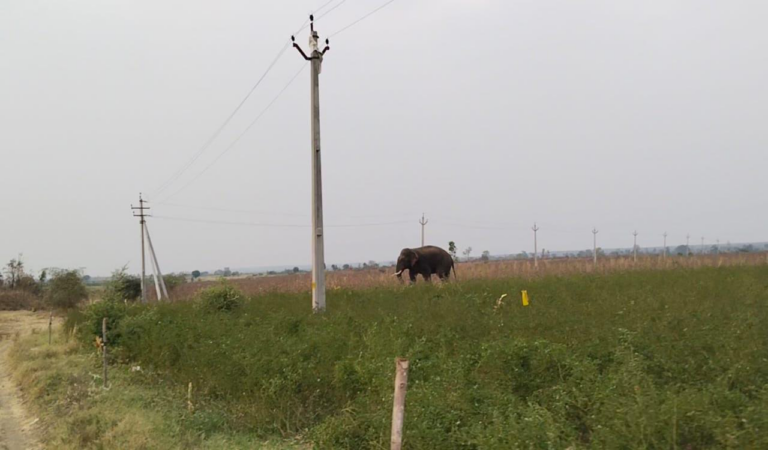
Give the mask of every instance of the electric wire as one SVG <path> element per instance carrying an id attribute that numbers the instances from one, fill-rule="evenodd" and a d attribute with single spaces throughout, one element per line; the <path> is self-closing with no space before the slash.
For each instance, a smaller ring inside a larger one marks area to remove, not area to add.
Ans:
<path id="1" fill-rule="evenodd" d="M 311 225 L 276 223 L 252 222 L 229 221 L 178 217 L 159 215 L 152 215 L 156 219 L 189 222 L 216 224 L 244 226 L 261 227 L 288 228 L 310 228 Z M 350 228 L 365 227 L 386 226 L 404 224 L 412 224 L 412 221 L 396 221 L 392 222 L 365 223 L 353 224 L 337 224 L 325 225 L 325 228 Z"/>
<path id="2" fill-rule="evenodd" d="M 345 31 L 350 28 L 369 17 L 382 9 L 395 1 L 396 0 L 389 0 L 377 8 L 368 13 L 342 28 L 333 33 L 328 36 L 329 39 Z"/>
<path id="3" fill-rule="evenodd" d="M 241 108 L 270 72 L 277 62 L 291 45 L 289 40 L 283 47 L 269 65 L 262 75 L 236 107 L 214 133 L 196 153 L 178 170 L 156 190 L 153 193 L 154 196 L 161 194 L 169 187 L 185 172 L 189 169 L 202 154 L 206 151 Z"/>
<path id="4" fill-rule="evenodd" d="M 161 205 L 165 207 L 212 211 L 221 212 L 225 212 L 245 214 L 251 214 L 273 216 L 298 217 L 307 218 L 311 214 L 290 213 L 258 210 L 231 208 L 227 208 L 211 206 L 192 205 L 166 202 Z M 387 218 L 400 218 L 414 216 L 418 213 L 395 213 L 393 214 L 374 214 L 360 215 L 334 214 L 334 216 L 352 219 L 364 219 Z"/>
<path id="5" fill-rule="evenodd" d="M 192 178 L 180 188 L 157 203 L 161 204 L 183 191 L 198 179 L 214 165 L 240 141 L 245 135 L 261 118 L 282 95 L 303 71 L 306 67 L 306 63 L 305 63 L 271 101 L 236 139 L 228 146 L 210 163 L 200 172 Z"/>

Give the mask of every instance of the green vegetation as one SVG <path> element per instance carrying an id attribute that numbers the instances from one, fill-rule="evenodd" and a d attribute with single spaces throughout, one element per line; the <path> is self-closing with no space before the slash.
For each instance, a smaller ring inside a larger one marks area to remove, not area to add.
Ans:
<path id="1" fill-rule="evenodd" d="M 329 292 L 327 314 L 311 315 L 308 294 L 274 294 L 248 299 L 234 308 L 201 307 L 207 300 L 148 307 L 115 302 L 72 315 L 68 328 L 79 322 L 80 340 L 91 349 L 99 316 L 108 316 L 117 346 L 112 351 L 118 383 L 130 390 L 158 393 L 158 401 L 174 411 L 173 433 L 201 436 L 248 436 L 254 439 L 300 438 L 319 448 L 387 448 L 395 356 L 410 358 L 409 390 L 406 402 L 405 440 L 408 449 L 611 448 L 768 448 L 768 345 L 764 325 L 768 319 L 768 266 L 621 272 L 607 276 L 583 275 L 525 280 L 512 279 L 352 291 L 340 289 Z M 217 299 L 241 295 L 225 285 L 205 294 Z M 186 386 L 194 385 L 194 414 L 184 410 Z M 531 307 L 521 307 L 519 294 L 525 288 L 531 296 Z M 129 365 L 141 365 L 143 372 L 127 375 Z M 90 357 L 91 371 L 98 373 L 96 358 Z M 103 423 L 99 431 L 107 435 L 110 428 Z"/>
<path id="2" fill-rule="evenodd" d="M 202 450 L 245 449 L 283 450 L 301 448 L 284 440 L 269 442 L 247 433 L 237 433 L 222 426 L 221 416 L 214 411 L 200 411 L 193 414 L 187 411 L 181 391 L 148 381 L 154 375 L 143 372 L 131 372 L 127 366 L 118 365 L 112 367 L 109 375 L 111 388 L 103 389 L 94 346 L 84 348 L 62 334 L 56 335 L 53 345 L 48 346 L 47 333 L 36 333 L 15 343 L 10 354 L 15 376 L 27 395 L 35 400 L 32 404 L 36 416 L 45 424 L 43 438 L 46 448 L 61 450 L 114 449 L 127 450 L 161 449 L 166 450 L 198 449 Z"/>
<path id="3" fill-rule="evenodd" d="M 110 279 L 106 284 L 103 295 L 103 299 L 110 301 L 133 301 L 138 300 L 141 296 L 141 278 L 136 276 L 127 274 L 127 266 L 113 272 Z"/>
<path id="4" fill-rule="evenodd" d="M 45 301 L 48 306 L 57 309 L 67 309 L 72 308 L 88 298 L 88 292 L 86 287 L 82 280 L 80 272 L 76 270 L 63 270 L 56 271 L 50 281 L 46 284 Z"/>

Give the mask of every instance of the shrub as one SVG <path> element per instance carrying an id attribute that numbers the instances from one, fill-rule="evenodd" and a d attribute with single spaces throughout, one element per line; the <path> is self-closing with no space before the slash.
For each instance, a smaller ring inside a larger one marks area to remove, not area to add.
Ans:
<path id="1" fill-rule="evenodd" d="M 85 286 L 82 281 L 80 273 L 76 270 L 67 270 L 55 272 L 46 289 L 45 300 L 47 305 L 54 308 L 67 309 L 72 308 L 82 301 L 88 298 L 88 294 Z"/>
<path id="2" fill-rule="evenodd" d="M 129 307 L 124 303 L 110 300 L 104 300 L 90 305 L 83 311 L 83 319 L 84 323 L 81 329 L 80 335 L 81 339 L 87 342 L 91 342 L 95 336 L 102 336 L 102 320 L 107 317 L 107 341 L 113 345 L 119 344 L 121 335 L 119 328 L 120 324 L 126 315 Z"/>
<path id="3" fill-rule="evenodd" d="M 163 275 L 163 279 L 168 290 L 169 291 L 173 291 L 177 287 L 187 282 L 187 277 L 182 274 L 171 274 L 169 275 Z"/>
<path id="4" fill-rule="evenodd" d="M 22 310 L 27 309 L 34 310 L 40 306 L 40 302 L 39 298 L 30 292 L 15 290 L 0 290 L 0 310 Z"/>
<path id="5" fill-rule="evenodd" d="M 126 300 L 131 301 L 136 301 L 141 295 L 141 279 L 136 276 L 130 275 L 126 273 L 126 267 L 114 271 L 109 282 L 107 283 L 104 295 L 105 300 L 120 301 Z"/>
<path id="6" fill-rule="evenodd" d="M 218 285 L 211 287 L 200 292 L 199 296 L 199 301 L 202 308 L 209 311 L 224 311 L 228 312 L 238 309 L 242 306 L 244 299 L 243 293 L 238 289 L 227 283 L 223 282 Z"/>

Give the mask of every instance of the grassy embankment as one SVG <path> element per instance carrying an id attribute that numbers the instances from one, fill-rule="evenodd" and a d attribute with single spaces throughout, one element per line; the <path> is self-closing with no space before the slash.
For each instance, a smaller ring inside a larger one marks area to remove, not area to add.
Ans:
<path id="1" fill-rule="evenodd" d="M 328 312 L 320 316 L 310 315 L 308 294 L 275 294 L 224 304 L 233 310 L 215 312 L 197 302 L 168 304 L 155 307 L 95 306 L 77 319 L 79 341 L 47 348 L 41 335 L 16 346 L 17 374 L 52 425 L 48 436 L 62 448 L 240 448 L 265 440 L 301 439 L 319 448 L 388 448 L 394 357 L 411 359 L 405 428 L 406 449 L 609 448 L 768 448 L 768 336 L 765 331 L 768 308 L 768 266 L 634 271 L 614 274 L 472 281 L 440 286 L 384 287 L 357 291 L 340 289 L 329 292 Z M 113 318 L 112 389 L 99 390 L 99 367 L 92 341 L 102 315 Z M 518 292 L 526 288 L 531 296 L 531 306 L 522 308 Z M 186 410 L 186 391 L 192 381 L 194 412 Z M 142 372 L 130 372 L 131 365 L 141 365 Z M 497 301 L 503 293 L 509 294 L 497 308 Z"/>

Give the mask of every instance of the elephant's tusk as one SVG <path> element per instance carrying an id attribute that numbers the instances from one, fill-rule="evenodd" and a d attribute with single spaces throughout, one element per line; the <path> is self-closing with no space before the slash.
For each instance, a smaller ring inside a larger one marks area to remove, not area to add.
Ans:
<path id="1" fill-rule="evenodd" d="M 393 276 L 400 276 L 404 270 L 402 270 L 400 271 L 395 273 Z"/>

